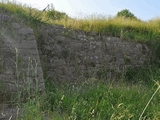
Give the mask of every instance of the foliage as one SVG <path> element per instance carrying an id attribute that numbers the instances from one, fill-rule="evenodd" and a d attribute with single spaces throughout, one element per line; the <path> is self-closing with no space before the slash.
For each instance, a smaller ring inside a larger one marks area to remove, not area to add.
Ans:
<path id="1" fill-rule="evenodd" d="M 50 4 L 48 7 L 48 9 L 46 13 L 47 13 L 47 17 L 51 19 L 55 20 L 66 19 L 64 18 L 68 17 L 66 13 L 57 11 L 55 10 L 53 4 Z"/>
<path id="2" fill-rule="evenodd" d="M 129 11 L 128 9 L 123 9 L 125 10 L 121 10 L 121 11 L 117 13 L 117 17 L 121 17 L 132 18 L 137 19 L 134 14 Z"/>
<path id="3" fill-rule="evenodd" d="M 125 80 L 126 80 L 130 83 L 137 83 L 144 84 L 149 86 L 153 86 L 155 80 L 156 81 L 160 81 L 160 57 L 159 53 L 160 49 L 160 41 L 156 40 L 154 40 L 150 41 L 152 40 L 148 41 L 147 43 L 150 48 L 152 52 L 152 54 L 150 58 L 151 58 L 150 60 L 146 61 L 145 66 L 141 67 L 137 67 L 129 68 L 129 69 L 125 71 L 124 76 Z"/>
<path id="4" fill-rule="evenodd" d="M 56 84 L 58 83 L 53 83 L 49 80 L 47 80 L 46 83 L 47 97 L 42 103 L 41 109 L 47 113 L 53 119 L 65 119 L 70 120 L 74 119 L 76 120 L 80 119 L 103 120 L 110 119 L 112 120 L 117 119 L 121 120 L 126 119 L 138 119 L 147 103 L 152 95 L 154 91 L 150 87 L 148 88 L 142 85 L 136 84 L 132 84 L 134 85 L 119 82 L 116 84 L 111 83 L 107 82 L 108 83 L 103 83 L 99 82 L 94 84 L 89 81 L 84 82 L 78 85 L 71 85 L 67 83 L 64 83 L 60 85 Z M 154 118 L 159 119 L 160 115 L 158 111 L 160 110 L 160 107 L 158 102 L 159 96 L 157 93 L 152 101 L 152 105 L 149 105 L 145 112 L 144 113 L 142 118 L 150 119 Z"/>
<path id="5" fill-rule="evenodd" d="M 26 23 L 32 27 L 35 31 L 36 33 L 36 28 L 40 26 L 41 26 L 42 23 L 57 24 L 62 25 L 65 27 L 70 27 L 74 29 L 83 30 L 87 32 L 92 31 L 96 32 L 100 34 L 106 34 L 112 36 L 120 37 L 127 40 L 132 40 L 136 41 L 145 42 L 149 40 L 159 40 L 160 38 L 160 32 L 159 34 L 160 25 L 159 23 L 160 19 L 154 19 L 146 22 L 139 20 L 135 19 L 131 19 L 127 17 L 107 17 L 105 15 L 101 15 L 101 17 L 97 17 L 100 15 L 96 15 L 86 16 L 86 18 L 80 19 L 71 18 L 66 15 L 66 13 L 60 12 L 55 10 L 53 5 L 51 3 L 49 6 L 45 11 L 40 11 L 27 6 L 23 6 L 19 4 L 12 2 L 8 2 L 6 3 L 0 3 L 0 7 L 2 12 L 7 13 L 13 13 L 17 15 L 17 19 L 19 18 L 24 19 Z M 125 13 L 128 16 L 134 17 L 134 15 L 127 10 L 122 10 L 119 14 Z"/>
<path id="6" fill-rule="evenodd" d="M 23 104 L 24 112 L 23 110 L 22 115 L 19 119 L 22 120 L 44 120 L 44 117 L 41 111 L 40 106 L 40 100 L 37 98 L 33 99 L 35 100 L 29 100 L 27 103 Z"/>
<path id="7" fill-rule="evenodd" d="M 45 112 L 49 116 L 54 119 L 66 119 L 70 120 L 75 119 L 85 120 L 87 119 L 96 120 L 117 119 L 121 120 L 126 119 L 138 119 L 144 109 L 150 98 L 153 94 L 156 86 L 153 81 L 159 81 L 160 72 L 159 67 L 159 44 L 158 42 L 160 38 L 159 29 L 160 31 L 160 19 L 158 19 L 146 22 L 135 19 L 130 19 L 130 17 L 136 18 L 133 14 L 128 11 L 121 11 L 121 17 L 123 12 L 126 17 L 94 18 L 78 19 L 74 19 L 67 17 L 65 13 L 61 13 L 54 10 L 53 6 L 47 11 L 41 11 L 24 6 L 9 2 L 7 3 L 0 3 L 0 8 L 3 13 L 10 14 L 14 14 L 19 17 L 25 20 L 25 22 L 35 29 L 45 22 L 49 24 L 58 24 L 63 25 L 66 27 L 71 27 L 75 29 L 83 30 L 88 32 L 90 31 L 94 31 L 100 34 L 108 34 L 112 36 L 122 37 L 123 39 L 132 40 L 143 42 L 148 42 L 150 39 L 154 55 L 149 68 L 134 69 L 129 70 L 124 73 L 124 80 L 128 80 L 128 83 L 115 82 L 114 84 L 108 82 L 106 83 L 96 82 L 91 84 L 90 81 L 86 81 L 78 85 L 63 84 L 59 85 L 57 83 L 53 83 L 52 80 L 45 80 L 46 90 L 46 97 L 37 95 L 34 99 L 29 99 L 28 102 L 23 104 L 22 107 L 25 109 L 22 117 L 24 120 L 33 119 L 37 120 L 45 119 L 41 112 Z M 154 96 L 151 103 L 146 110 L 143 115 L 143 119 L 160 119 L 160 114 L 159 93 Z M 106 73 L 102 71 L 99 71 L 99 75 Z M 151 64 L 153 63 L 158 63 L 158 64 Z M 148 85 L 146 88 L 146 84 Z"/>
<path id="8" fill-rule="evenodd" d="M 47 13 L 48 17 L 54 20 L 58 20 L 63 19 L 68 16 L 65 14 L 67 13 L 61 12 L 57 12 L 59 11 L 51 10 L 53 11 L 48 11 Z"/>

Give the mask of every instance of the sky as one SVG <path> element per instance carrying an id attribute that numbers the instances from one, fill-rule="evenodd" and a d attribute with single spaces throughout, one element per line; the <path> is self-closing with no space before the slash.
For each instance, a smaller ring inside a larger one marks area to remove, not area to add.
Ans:
<path id="1" fill-rule="evenodd" d="M 110 16 L 115 16 L 117 13 L 118 12 L 124 9 L 128 9 L 131 12 L 138 18 L 145 21 L 158 17 L 160 17 L 160 0 L 16 0 L 16 2 L 24 3 L 34 8 L 39 8 L 37 9 L 43 10 L 47 5 L 52 3 L 54 5 L 55 9 L 56 10 L 67 13 L 69 16 L 74 17 L 78 17 L 78 18 L 82 17 L 86 15 L 95 14 L 100 14 Z"/>

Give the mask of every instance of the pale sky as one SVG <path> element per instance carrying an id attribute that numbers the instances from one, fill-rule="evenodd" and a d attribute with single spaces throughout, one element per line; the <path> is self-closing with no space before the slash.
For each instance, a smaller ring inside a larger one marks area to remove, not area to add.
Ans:
<path id="1" fill-rule="evenodd" d="M 63 11 L 64 12 L 68 14 L 69 16 L 74 17 L 78 17 L 88 14 L 100 14 L 109 15 L 113 16 L 117 14 L 117 12 L 122 10 L 125 9 L 130 9 L 128 10 L 134 14 L 134 15 L 142 20 L 148 20 L 156 17 L 160 17 L 160 0 L 14 0 L 21 3 L 25 3 L 28 5 L 34 7 L 32 8 L 37 8 L 41 10 L 45 8 L 47 5 L 52 3 L 54 5 L 55 9 L 61 12 Z"/>

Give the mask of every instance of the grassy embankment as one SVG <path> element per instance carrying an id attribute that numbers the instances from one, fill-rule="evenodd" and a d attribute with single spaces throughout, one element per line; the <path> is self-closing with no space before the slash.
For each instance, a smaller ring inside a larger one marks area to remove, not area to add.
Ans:
<path id="1" fill-rule="evenodd" d="M 26 6 L 8 2 L 5 4 L 0 2 L 0 9 L 2 13 L 11 14 L 17 15 L 17 20 L 22 19 L 26 21 L 26 24 L 34 29 L 36 34 L 36 28 L 40 25 L 44 23 L 53 24 L 58 24 L 75 29 L 83 30 L 87 32 L 92 31 L 102 34 L 107 34 L 107 35 L 120 37 L 127 40 L 132 40 L 144 43 L 145 42 L 149 41 L 153 49 L 154 56 L 152 60 L 149 64 L 150 67 L 146 69 L 142 68 L 135 72 L 134 70 L 129 70 L 125 73 L 123 78 L 116 83 L 106 82 L 102 79 L 95 83 L 90 79 L 87 80 L 80 85 L 74 86 L 67 84 L 63 84 L 59 86 L 55 83 L 49 80 L 45 80 L 46 90 L 46 96 L 36 96 L 35 99 L 29 99 L 27 103 L 22 104 L 18 102 L 19 107 L 25 108 L 25 111 L 23 115 L 23 120 L 39 120 L 43 119 L 42 112 L 44 113 L 52 119 L 59 120 L 63 119 L 70 120 L 105 120 L 109 119 L 113 120 L 117 120 L 134 119 L 134 120 L 141 119 L 145 120 L 147 119 L 153 120 L 152 119 L 156 120 L 160 119 L 160 103 L 159 105 L 160 95 L 159 89 L 160 87 L 159 83 L 160 79 L 159 58 L 158 52 L 159 46 L 160 32 L 160 19 L 154 19 L 146 22 L 139 20 L 113 17 L 111 18 L 101 17 L 101 18 L 94 16 L 84 19 L 73 19 L 69 17 L 64 14 L 61 17 L 61 13 L 53 11 L 53 8 L 48 11 L 44 12 L 33 9 Z M 135 84 L 131 84 L 134 80 Z"/>

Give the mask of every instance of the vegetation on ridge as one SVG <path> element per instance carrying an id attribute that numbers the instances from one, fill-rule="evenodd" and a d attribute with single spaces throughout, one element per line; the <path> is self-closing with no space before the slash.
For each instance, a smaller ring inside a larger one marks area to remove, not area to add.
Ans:
<path id="1" fill-rule="evenodd" d="M 0 8 L 2 12 L 3 9 L 3 12 L 18 14 L 19 16 L 23 18 L 28 19 L 28 22 L 33 23 L 35 24 L 33 25 L 40 25 L 37 23 L 42 22 L 52 24 L 57 24 L 65 26 L 63 27 L 68 27 L 74 29 L 83 30 L 87 32 L 93 31 L 102 34 L 107 34 L 107 35 L 120 37 L 127 40 L 134 40 L 138 41 L 145 42 L 149 40 L 159 40 L 160 38 L 160 19 L 158 18 L 153 19 L 149 21 L 143 21 L 138 19 L 130 11 L 125 9 L 117 13 L 117 16 L 113 17 L 107 17 L 102 15 L 101 17 L 95 14 L 82 19 L 80 18 L 78 19 L 69 17 L 69 16 L 64 13 L 59 12 L 55 10 L 53 5 L 52 4 L 48 6 L 48 7 L 45 11 L 41 11 L 36 9 L 34 9 L 25 5 L 16 4 L 16 2 L 8 2 L 6 3 L 0 3 Z M 136 19 L 129 19 L 131 18 L 136 18 Z"/>
<path id="2" fill-rule="evenodd" d="M 135 71 L 131 69 L 124 73 L 124 77 L 118 81 L 114 82 L 103 80 L 96 80 L 96 82 L 91 81 L 96 78 L 91 78 L 77 85 L 72 85 L 64 83 L 60 85 L 52 82 L 52 80 L 45 79 L 46 92 L 46 96 L 40 96 L 36 95 L 32 100 L 29 96 L 27 103 L 14 103 L 20 107 L 24 108 L 24 111 L 21 117 L 24 120 L 43 120 L 45 116 L 51 119 L 56 120 L 122 120 L 127 119 L 152 120 L 150 119 L 159 120 L 160 118 L 160 103 L 159 105 L 160 91 L 159 93 L 160 86 L 158 81 L 160 81 L 160 58 L 159 54 L 160 44 L 157 44 L 160 38 L 160 19 L 154 19 L 146 22 L 136 19 L 131 19 L 127 17 L 122 15 L 114 17 L 109 18 L 104 16 L 105 17 L 99 17 L 96 15 L 90 16 L 83 19 L 75 19 L 71 18 L 64 13 L 59 12 L 54 10 L 54 7 L 50 6 L 50 8 L 45 11 L 41 11 L 25 6 L 17 4 L 13 2 L 7 2 L 5 3 L 0 3 L 0 12 L 8 14 L 13 14 L 17 17 L 13 18 L 18 21 L 19 18 L 23 19 L 26 23 L 28 25 L 34 29 L 34 30 L 42 24 L 46 23 L 51 24 L 58 24 L 72 29 L 76 29 L 83 30 L 87 32 L 93 31 L 103 35 L 107 35 L 120 37 L 127 40 L 133 40 L 141 42 L 145 42 L 149 40 L 153 41 L 152 45 L 153 47 L 153 57 L 147 68 L 143 68 Z M 2 85 L 0 82 L 0 88 Z"/>

